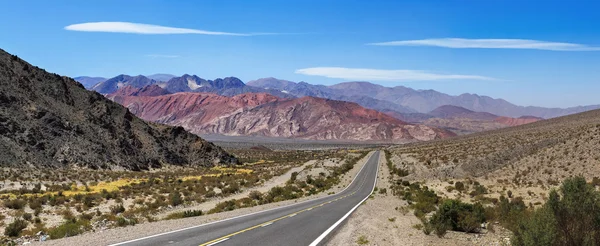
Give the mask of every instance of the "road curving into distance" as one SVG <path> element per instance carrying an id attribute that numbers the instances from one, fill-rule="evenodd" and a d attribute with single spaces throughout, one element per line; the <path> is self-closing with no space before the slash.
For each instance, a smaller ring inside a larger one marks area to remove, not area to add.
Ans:
<path id="1" fill-rule="evenodd" d="M 115 244 L 112 246 L 123 245 L 131 246 L 138 245 L 177 245 L 210 246 L 216 245 L 220 246 L 235 245 L 286 245 L 290 246 L 299 245 L 323 245 L 343 221 L 363 202 L 367 199 L 373 191 L 376 182 L 380 152 L 376 151 L 368 160 L 349 186 L 342 191 L 336 194 L 307 201 L 218 221 L 159 234 Z"/>

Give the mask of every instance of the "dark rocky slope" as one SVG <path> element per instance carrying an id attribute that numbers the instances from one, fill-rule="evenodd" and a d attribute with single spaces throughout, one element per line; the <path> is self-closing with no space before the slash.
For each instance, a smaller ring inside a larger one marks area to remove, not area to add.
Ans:
<path id="1" fill-rule="evenodd" d="M 142 170 L 161 167 L 165 165 L 194 166 L 212 166 L 219 163 L 224 164 L 237 163 L 236 159 L 218 147 L 186 131 L 181 127 L 172 127 L 146 122 L 138 118 L 122 106 L 107 99 L 99 93 L 87 91 L 81 84 L 70 78 L 49 73 L 22 60 L 0 49 L 0 166 L 45 168 L 50 167 L 81 167 L 115 169 Z"/>

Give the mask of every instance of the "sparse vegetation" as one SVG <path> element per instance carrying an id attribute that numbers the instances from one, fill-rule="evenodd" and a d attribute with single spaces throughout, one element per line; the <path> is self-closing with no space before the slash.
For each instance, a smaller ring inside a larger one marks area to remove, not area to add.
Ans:
<path id="1" fill-rule="evenodd" d="M 27 227 L 28 223 L 25 221 L 21 219 L 15 219 L 14 221 L 7 225 L 7 226 L 4 231 L 4 235 L 8 236 L 9 237 L 18 237 L 25 228 Z"/>
<path id="2" fill-rule="evenodd" d="M 359 245 L 365 245 L 369 243 L 369 240 L 365 237 L 367 236 L 362 235 L 357 239 L 356 243 Z"/>

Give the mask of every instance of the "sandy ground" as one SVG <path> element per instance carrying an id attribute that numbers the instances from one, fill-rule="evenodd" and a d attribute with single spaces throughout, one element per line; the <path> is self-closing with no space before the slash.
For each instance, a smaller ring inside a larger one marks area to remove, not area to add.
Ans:
<path id="1" fill-rule="evenodd" d="M 348 172 L 342 177 L 339 185 L 326 192 L 319 193 L 319 194 L 295 200 L 291 200 L 263 205 L 254 207 L 238 209 L 237 210 L 197 217 L 187 218 L 175 220 L 168 220 L 139 224 L 135 226 L 109 229 L 104 231 L 92 232 L 87 233 L 78 236 L 42 242 L 36 242 L 31 245 L 107 245 L 171 231 L 202 224 L 269 209 L 300 202 L 325 196 L 331 192 L 338 192 L 348 185 L 366 162 L 374 152 L 371 152 L 364 158 L 355 165 L 353 169 Z"/>
<path id="2" fill-rule="evenodd" d="M 378 190 L 374 193 L 373 198 L 369 199 L 356 210 L 328 242 L 327 245 L 337 246 L 360 245 L 437 245 L 444 246 L 467 245 L 506 245 L 508 234 L 501 228 L 497 228 L 497 233 L 479 234 L 470 234 L 455 232 L 448 232 L 444 238 L 439 238 L 433 235 L 426 235 L 419 229 L 417 229 L 413 226 L 421 224 L 420 220 L 408 210 L 406 202 L 391 195 L 389 177 L 389 173 L 383 151 L 382 151 L 379 166 L 377 186 Z M 388 194 L 381 194 L 379 191 L 383 188 L 387 188 Z M 359 244 L 359 238 L 365 240 L 360 240 L 362 244 Z"/>

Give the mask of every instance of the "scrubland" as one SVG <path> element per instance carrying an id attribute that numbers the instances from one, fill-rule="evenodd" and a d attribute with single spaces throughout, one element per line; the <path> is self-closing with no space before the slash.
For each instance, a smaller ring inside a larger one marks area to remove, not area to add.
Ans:
<path id="1" fill-rule="evenodd" d="M 367 152 L 361 150 L 273 151 L 263 147 L 246 149 L 229 149 L 243 164 L 235 167 L 187 168 L 172 166 L 145 172 L 122 171 L 118 170 L 60 169 L 53 170 L 4 168 L 0 170 L 0 221 L 0 231 L 4 232 L 3 243 L 12 243 L 63 238 L 85 233 L 157 221 L 202 216 L 309 196 L 324 192 L 339 184 L 341 175 L 349 171 Z"/>

